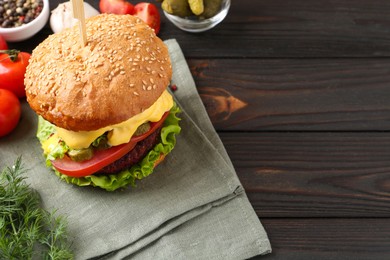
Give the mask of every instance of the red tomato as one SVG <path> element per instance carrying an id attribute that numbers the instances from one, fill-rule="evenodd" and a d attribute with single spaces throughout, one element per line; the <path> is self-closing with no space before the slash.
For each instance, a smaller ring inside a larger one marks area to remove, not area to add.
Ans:
<path id="1" fill-rule="evenodd" d="M 158 34 L 159 33 L 161 21 L 160 14 L 157 8 L 154 4 L 150 3 L 141 2 L 141 3 L 136 4 L 134 8 L 134 15 L 140 18 L 145 22 L 152 28 L 153 28 L 156 34 Z"/>
<path id="2" fill-rule="evenodd" d="M 76 162 L 72 160 L 67 156 L 65 156 L 61 159 L 57 159 L 52 162 L 53 166 L 60 172 L 66 175 L 73 177 L 83 177 L 94 173 L 113 162 L 119 159 L 133 149 L 136 144 L 135 142 L 129 142 L 129 143 L 117 146 L 112 147 L 109 149 L 101 150 L 97 150 L 94 154 L 92 159 L 80 162 Z"/>
<path id="3" fill-rule="evenodd" d="M 99 6 L 101 13 L 123 14 L 133 14 L 134 10 L 134 6 L 130 3 L 124 0 L 100 0 L 99 5 Z"/>
<path id="4" fill-rule="evenodd" d="M 0 137 L 4 136 L 10 133 L 17 125 L 19 121 L 21 113 L 21 107 L 19 99 L 10 91 L 5 89 L 0 89 Z"/>
<path id="5" fill-rule="evenodd" d="M 165 120 L 169 114 L 167 111 L 158 122 L 151 123 L 151 127 L 148 132 L 141 135 L 132 137 L 129 143 L 123 144 L 118 146 L 114 146 L 108 149 L 95 151 L 94 156 L 89 160 L 78 162 L 72 160 L 67 156 L 61 159 L 57 159 L 52 161 L 53 166 L 60 172 L 64 174 L 69 176 L 78 178 L 87 176 L 92 174 L 98 171 L 104 167 L 119 159 L 125 155 L 134 148 L 137 143 L 138 142 L 146 138 L 156 130 Z"/>
<path id="6" fill-rule="evenodd" d="M 0 35 L 0 50 L 7 50 L 8 48 L 7 44 L 3 37 Z"/>
<path id="7" fill-rule="evenodd" d="M 0 54 L 0 89 L 7 89 L 13 92 L 17 97 L 21 98 L 26 96 L 25 92 L 24 79 L 24 75 L 26 71 L 26 68 L 29 63 L 30 54 L 25 52 L 13 53 L 13 49 L 5 52 L 12 53 L 11 55 L 4 53 Z"/>

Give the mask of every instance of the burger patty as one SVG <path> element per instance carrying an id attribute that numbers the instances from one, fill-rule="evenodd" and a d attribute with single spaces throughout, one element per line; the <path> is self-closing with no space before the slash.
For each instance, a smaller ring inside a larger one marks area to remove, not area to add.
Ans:
<path id="1" fill-rule="evenodd" d="M 135 147 L 125 155 L 116 161 L 106 166 L 96 173 L 98 174 L 114 174 L 119 172 L 132 166 L 137 163 L 146 156 L 146 155 L 156 144 L 160 142 L 160 134 L 162 126 L 158 127 L 153 133 L 143 140 L 137 143 Z"/>

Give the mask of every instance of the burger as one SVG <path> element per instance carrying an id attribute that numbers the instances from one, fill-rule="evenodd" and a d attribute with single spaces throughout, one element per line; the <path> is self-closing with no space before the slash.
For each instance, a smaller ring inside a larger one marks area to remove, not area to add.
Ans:
<path id="1" fill-rule="evenodd" d="M 169 55 L 166 45 L 158 38 L 150 27 L 139 18 L 129 15 L 102 14 L 86 20 L 87 44 L 81 45 L 79 28 L 75 27 L 51 35 L 34 49 L 25 76 L 26 95 L 29 105 L 38 115 L 38 125 L 37 136 L 42 146 L 47 166 L 53 168 L 56 175 L 66 182 L 81 186 L 95 186 L 111 191 L 132 185 L 152 173 L 154 169 L 176 145 L 176 135 L 181 131 L 177 115 L 180 111 L 168 89 L 172 74 L 172 69 Z"/>

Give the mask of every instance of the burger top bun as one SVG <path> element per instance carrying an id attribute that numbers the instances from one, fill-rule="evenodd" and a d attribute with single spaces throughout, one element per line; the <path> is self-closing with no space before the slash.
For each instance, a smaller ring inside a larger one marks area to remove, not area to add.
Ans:
<path id="1" fill-rule="evenodd" d="M 31 108 L 44 118 L 59 127 L 74 131 L 90 131 L 122 122 L 147 109 L 159 98 L 170 82 L 172 74 L 171 63 L 166 45 L 155 34 L 153 30 L 139 18 L 129 15 L 102 14 L 86 20 L 87 38 L 87 46 L 81 46 L 80 32 L 77 26 L 49 36 L 33 52 L 25 76 L 26 96 Z"/>

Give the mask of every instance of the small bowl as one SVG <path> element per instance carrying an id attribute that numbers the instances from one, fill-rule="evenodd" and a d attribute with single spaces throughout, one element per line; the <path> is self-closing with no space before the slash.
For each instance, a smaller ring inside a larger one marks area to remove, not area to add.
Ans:
<path id="1" fill-rule="evenodd" d="M 172 22 L 175 26 L 185 31 L 189 32 L 193 32 L 197 33 L 206 31 L 214 27 L 221 22 L 222 22 L 227 15 L 230 7 L 231 1 L 229 0 L 223 0 L 222 2 L 220 11 L 214 16 L 210 18 L 205 19 L 201 19 L 196 17 L 185 17 L 185 18 L 170 14 L 165 11 L 163 11 L 168 20 Z"/>
<path id="2" fill-rule="evenodd" d="M 4 28 L 0 27 L 0 34 L 6 41 L 11 42 L 16 42 L 25 40 L 32 37 L 42 29 L 46 24 L 48 20 L 50 13 L 49 0 L 43 0 L 43 7 L 40 14 L 35 19 L 28 23 L 17 27 L 8 28 Z"/>

